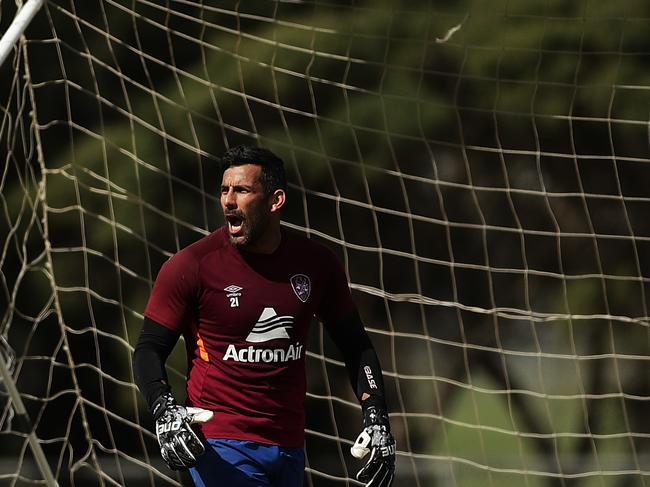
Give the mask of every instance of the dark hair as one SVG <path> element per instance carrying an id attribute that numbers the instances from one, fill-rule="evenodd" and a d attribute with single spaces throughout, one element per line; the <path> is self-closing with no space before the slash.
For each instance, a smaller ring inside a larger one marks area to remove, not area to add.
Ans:
<path id="1" fill-rule="evenodd" d="M 286 174 L 283 161 L 269 150 L 258 147 L 240 145 L 229 149 L 224 153 L 221 159 L 222 167 L 223 172 L 230 167 L 248 164 L 253 164 L 261 166 L 262 170 L 260 178 L 265 194 L 269 195 L 278 189 L 287 190 Z"/>

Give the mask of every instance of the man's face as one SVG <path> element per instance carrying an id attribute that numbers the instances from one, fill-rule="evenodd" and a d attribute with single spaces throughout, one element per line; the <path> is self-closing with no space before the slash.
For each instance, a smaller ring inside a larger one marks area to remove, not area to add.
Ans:
<path id="1" fill-rule="evenodd" d="M 231 242 L 235 245 L 245 247 L 254 244 L 266 231 L 269 225 L 271 210 L 270 196 L 265 195 L 260 178 L 262 169 L 260 165 L 250 164 L 239 165 L 225 169 L 222 180 L 220 201 L 226 222 Z"/>

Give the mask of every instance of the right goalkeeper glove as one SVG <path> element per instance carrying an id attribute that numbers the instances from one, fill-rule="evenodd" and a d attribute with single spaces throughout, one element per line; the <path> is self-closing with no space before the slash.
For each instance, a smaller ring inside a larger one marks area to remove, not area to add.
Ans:
<path id="1" fill-rule="evenodd" d="M 352 455 L 357 458 L 362 458 L 371 453 L 370 457 L 366 464 L 357 474 L 357 480 L 364 483 L 365 487 L 391 487 L 394 478 L 395 462 L 395 441 L 390 431 L 388 414 L 375 406 L 364 407 L 363 416 L 364 428 L 351 448 Z"/>
<path id="2" fill-rule="evenodd" d="M 196 434 L 189 425 L 194 422 L 204 422 L 212 418 L 212 412 L 196 408 L 186 408 L 177 404 L 171 393 L 165 392 L 152 404 L 152 413 L 155 421 L 157 438 L 159 443 L 162 457 L 170 469 L 175 470 L 187 469 L 196 465 L 198 458 L 205 450 L 204 446 Z"/>

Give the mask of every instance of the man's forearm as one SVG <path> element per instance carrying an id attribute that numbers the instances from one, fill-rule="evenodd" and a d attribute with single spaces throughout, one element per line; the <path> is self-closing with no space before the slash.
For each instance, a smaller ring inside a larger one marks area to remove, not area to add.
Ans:
<path id="1" fill-rule="evenodd" d="M 357 396 L 364 407 L 374 405 L 384 410 L 386 410 L 383 376 L 381 367 L 375 350 L 371 347 L 362 351 L 360 357 L 357 375 L 356 386 Z"/>
<path id="2" fill-rule="evenodd" d="M 135 382 L 143 395 L 150 409 L 158 397 L 164 393 L 170 391 L 164 364 L 179 338 L 179 334 L 150 319 L 145 317 L 140 336 L 133 355 L 133 363 Z"/>
<path id="3" fill-rule="evenodd" d="M 373 405 L 385 410 L 386 409 L 382 371 L 376 352 L 362 324 L 359 314 L 356 310 L 354 313 L 329 330 L 331 337 L 342 353 L 352 386 L 359 401 L 365 407 Z"/>

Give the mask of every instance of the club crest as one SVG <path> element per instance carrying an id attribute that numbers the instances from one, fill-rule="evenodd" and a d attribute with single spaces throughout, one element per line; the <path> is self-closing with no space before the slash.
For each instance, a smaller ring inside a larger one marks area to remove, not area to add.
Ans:
<path id="1" fill-rule="evenodd" d="M 290 282 L 293 289 L 297 297 L 304 303 L 308 300 L 311 292 L 311 283 L 309 277 L 303 274 L 296 274 L 290 278 Z"/>

